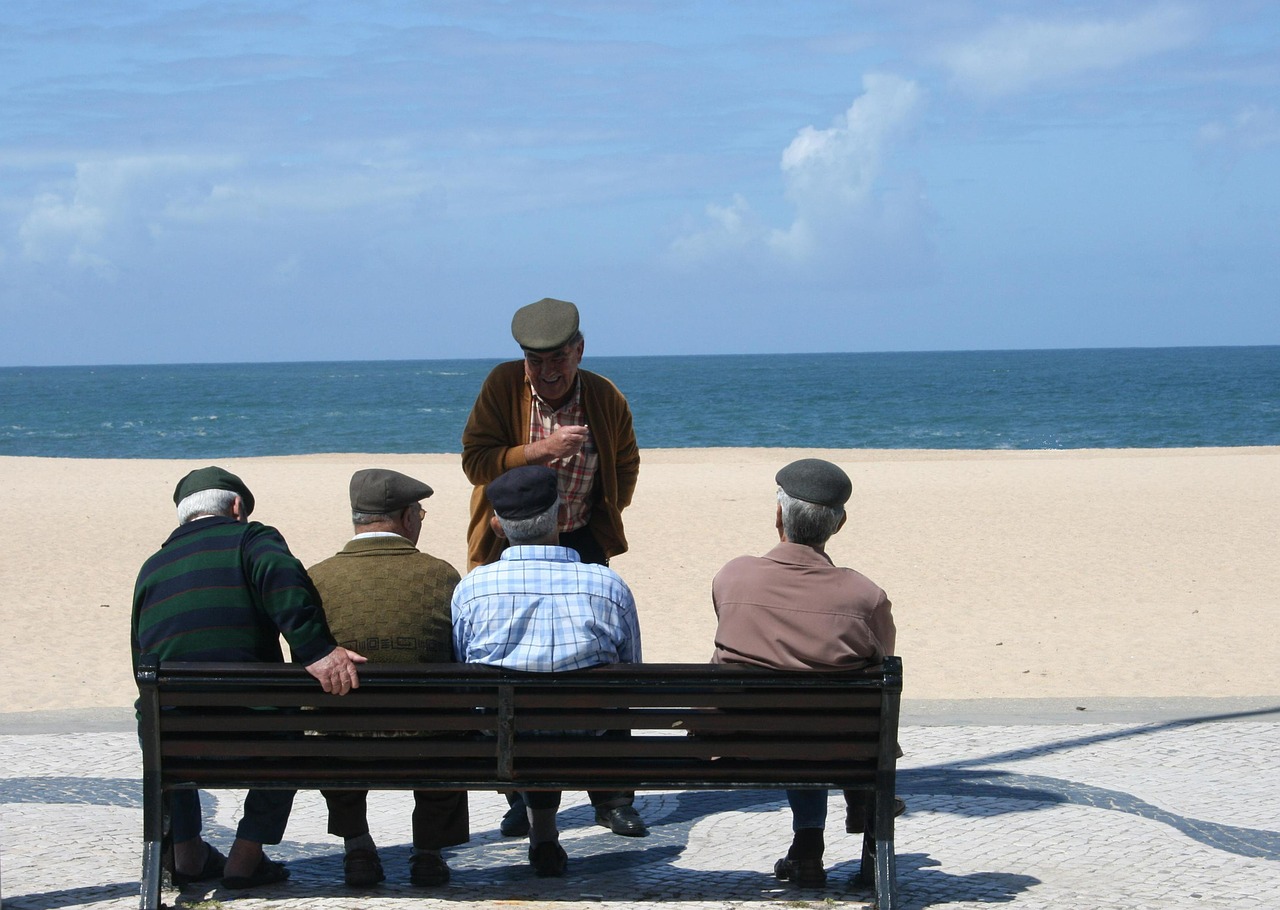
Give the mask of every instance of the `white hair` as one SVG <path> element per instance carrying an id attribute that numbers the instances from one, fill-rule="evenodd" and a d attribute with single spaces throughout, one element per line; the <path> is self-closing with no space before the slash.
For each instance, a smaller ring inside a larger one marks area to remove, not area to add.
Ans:
<path id="1" fill-rule="evenodd" d="M 779 487 L 777 495 L 777 499 L 782 508 L 783 531 L 788 541 L 809 546 L 823 546 L 838 529 L 845 514 L 844 508 L 827 506 L 796 499 Z"/>
<path id="2" fill-rule="evenodd" d="M 510 545 L 515 546 L 525 545 L 546 538 L 556 530 L 560 502 L 558 498 L 555 503 L 542 513 L 526 519 L 508 519 L 498 516 L 498 520 Z"/>
<path id="3" fill-rule="evenodd" d="M 220 489 L 208 489 L 193 493 L 182 499 L 177 506 L 178 521 L 180 525 L 202 516 L 233 516 L 232 508 L 238 495 L 234 492 Z"/>

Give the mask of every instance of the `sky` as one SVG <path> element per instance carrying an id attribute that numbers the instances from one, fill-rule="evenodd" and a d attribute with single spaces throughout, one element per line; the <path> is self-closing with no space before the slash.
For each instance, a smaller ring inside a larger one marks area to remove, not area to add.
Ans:
<path id="1" fill-rule="evenodd" d="M 1045 2 L 1041 0 L 724 0 L 517 1 L 513 0 L 254 0 L 247 2 L 4 0 L 0 16 L 0 366 L 501 357 L 518 355 L 508 327 L 515 309 L 548 295 L 578 303 L 589 356 L 1280 344 L 1280 4 L 1264 2 Z"/>

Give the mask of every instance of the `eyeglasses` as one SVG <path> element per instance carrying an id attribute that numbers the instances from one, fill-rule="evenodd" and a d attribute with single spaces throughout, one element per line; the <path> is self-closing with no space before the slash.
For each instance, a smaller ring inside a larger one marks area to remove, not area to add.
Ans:
<path id="1" fill-rule="evenodd" d="M 417 514 L 417 518 L 421 521 L 425 518 L 426 512 L 420 505 L 408 507 L 407 511 L 411 514 L 416 510 Z"/>

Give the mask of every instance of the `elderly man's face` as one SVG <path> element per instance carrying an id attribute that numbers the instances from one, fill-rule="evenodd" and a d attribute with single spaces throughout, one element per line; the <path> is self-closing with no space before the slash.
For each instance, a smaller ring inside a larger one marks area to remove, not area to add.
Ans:
<path id="1" fill-rule="evenodd" d="M 572 394 L 578 370 L 584 351 L 584 340 L 580 338 L 554 351 L 544 352 L 525 352 L 524 361 L 526 374 L 535 391 L 550 405 L 557 408 L 564 404 Z"/>

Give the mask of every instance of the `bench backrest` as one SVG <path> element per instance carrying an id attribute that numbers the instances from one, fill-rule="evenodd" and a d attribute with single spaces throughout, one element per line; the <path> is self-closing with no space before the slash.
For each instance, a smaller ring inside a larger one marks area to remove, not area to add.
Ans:
<path id="1" fill-rule="evenodd" d="M 673 789 L 810 786 L 893 790 L 901 677 L 901 661 L 890 657 L 880 667 L 840 672 L 783 672 L 739 666 L 700 664 L 615 665 L 562 673 L 534 674 L 466 664 L 368 664 L 360 667 L 361 687 L 344 697 L 328 696 L 300 666 L 260 664 L 173 663 L 144 660 L 138 670 L 145 775 L 165 787 L 353 787 L 373 789 L 436 788 Z"/>

